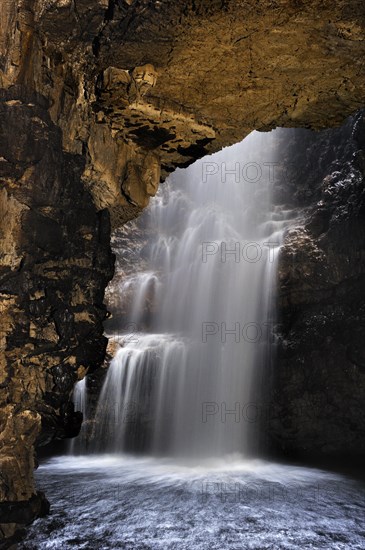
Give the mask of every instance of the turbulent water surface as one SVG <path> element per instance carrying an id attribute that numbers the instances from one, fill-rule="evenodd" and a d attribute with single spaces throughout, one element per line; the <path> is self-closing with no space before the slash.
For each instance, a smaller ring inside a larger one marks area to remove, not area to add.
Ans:
<path id="1" fill-rule="evenodd" d="M 110 455 L 91 457 L 59 457 L 44 463 L 37 472 L 38 486 L 45 490 L 52 504 L 51 516 L 37 521 L 30 529 L 27 539 L 21 546 L 22 550 L 71 549 L 185 550 L 304 549 L 365 549 L 364 515 L 365 511 L 365 496 L 362 484 L 340 475 L 319 470 L 276 464 L 260 461 L 245 461 L 236 456 L 226 460 L 206 462 L 203 467 L 169 460 Z"/>

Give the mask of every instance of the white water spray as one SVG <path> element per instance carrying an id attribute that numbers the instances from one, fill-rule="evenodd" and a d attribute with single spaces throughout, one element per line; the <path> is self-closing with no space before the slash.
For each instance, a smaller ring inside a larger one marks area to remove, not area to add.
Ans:
<path id="1" fill-rule="evenodd" d="M 98 452 L 144 451 L 150 454 L 197 457 L 217 457 L 234 453 L 249 454 L 253 448 L 260 412 L 260 377 L 269 361 L 273 317 L 273 298 L 277 268 L 277 258 L 289 212 L 272 205 L 272 192 L 276 155 L 274 133 L 264 134 L 254 132 L 240 144 L 197 162 L 187 170 L 179 170 L 164 183 L 142 217 L 150 238 L 148 249 L 148 270 L 134 275 L 125 280 L 120 290 L 122 296 L 128 294 L 130 303 L 125 320 L 136 328 L 136 333 L 129 335 L 111 363 L 99 400 L 95 418 L 94 450 Z"/>

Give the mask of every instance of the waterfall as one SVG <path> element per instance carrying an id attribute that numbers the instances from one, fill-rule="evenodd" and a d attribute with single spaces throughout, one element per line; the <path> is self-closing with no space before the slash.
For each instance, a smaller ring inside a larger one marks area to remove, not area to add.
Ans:
<path id="1" fill-rule="evenodd" d="M 73 399 L 75 410 L 83 413 L 83 423 L 78 437 L 71 439 L 69 447 L 70 454 L 75 454 L 81 452 L 85 449 L 85 436 L 87 416 L 87 397 L 86 376 L 84 378 L 78 381 L 75 385 L 73 393 Z"/>
<path id="2" fill-rule="evenodd" d="M 95 452 L 136 452 L 183 457 L 217 457 L 234 453 L 248 455 L 254 451 L 260 413 L 260 383 L 270 361 L 278 253 L 290 213 L 282 207 L 273 205 L 272 193 L 276 166 L 275 131 L 268 134 L 253 132 L 243 142 L 197 162 L 186 170 L 178 170 L 165 182 L 140 219 L 149 240 L 143 251 L 147 258 L 142 271 L 126 278 L 120 288 L 121 296 L 127 296 L 122 325 L 129 327 L 128 333 L 120 335 L 122 345 L 110 365 L 97 405 L 92 446 Z"/>

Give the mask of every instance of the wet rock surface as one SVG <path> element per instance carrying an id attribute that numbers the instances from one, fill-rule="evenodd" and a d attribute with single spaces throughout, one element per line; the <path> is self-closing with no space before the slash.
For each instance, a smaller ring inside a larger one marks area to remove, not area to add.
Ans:
<path id="1" fill-rule="evenodd" d="M 365 416 L 363 407 L 365 392 L 365 367 L 363 346 L 365 334 L 365 241 L 364 144 L 365 126 L 364 113 L 360 112 L 340 129 L 324 131 L 317 134 L 303 130 L 294 130 L 291 143 L 283 144 L 283 164 L 291 176 L 284 179 L 286 190 L 290 195 L 289 203 L 300 209 L 298 223 L 288 231 L 281 254 L 279 269 L 279 320 L 281 324 L 278 334 L 277 363 L 273 377 L 274 394 L 272 398 L 274 405 L 270 415 L 269 427 L 271 443 L 289 456 L 306 457 L 364 455 Z"/>

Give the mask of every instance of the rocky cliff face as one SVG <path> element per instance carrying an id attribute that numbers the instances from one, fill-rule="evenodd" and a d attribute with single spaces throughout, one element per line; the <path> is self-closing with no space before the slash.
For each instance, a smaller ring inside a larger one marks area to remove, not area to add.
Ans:
<path id="1" fill-rule="evenodd" d="M 365 418 L 363 405 L 365 394 L 365 360 L 364 349 L 365 327 L 365 227 L 365 195 L 364 188 L 365 166 L 365 123 L 364 112 L 360 112 L 340 129 L 315 133 L 304 130 L 294 130 L 290 140 L 283 140 L 280 150 L 283 156 L 282 161 L 287 173 L 281 193 L 289 199 L 289 206 L 300 208 L 300 217 L 295 228 L 288 232 L 280 259 L 279 282 L 280 296 L 279 303 L 281 327 L 278 336 L 278 354 L 273 383 L 274 393 L 269 424 L 271 442 L 287 455 L 303 458 L 310 457 L 360 456 L 365 454 Z"/>
<path id="2" fill-rule="evenodd" d="M 364 69 L 364 8 L 362 0 L 341 1 L 259 0 L 191 0 L 173 3 L 163 0 L 4 0 L 0 16 L 0 42 L 1 132 L 0 146 L 1 262 L 1 384 L 0 433 L 1 467 L 2 533 L 9 536 L 42 510 L 40 504 L 34 506 L 35 491 L 32 479 L 34 444 L 76 433 L 80 419 L 73 415 L 70 394 L 74 381 L 102 360 L 106 343 L 102 340 L 103 293 L 113 265 L 109 247 L 109 214 L 114 228 L 137 215 L 155 193 L 160 180 L 177 166 L 186 166 L 195 159 L 242 139 L 250 130 L 286 126 L 319 128 L 337 125 L 363 105 L 365 88 Z M 327 262 L 331 260 L 331 245 L 326 245 Z M 329 243 L 333 234 L 325 230 Z M 319 218 L 313 225 L 327 223 Z"/>
<path id="3" fill-rule="evenodd" d="M 1 342 L 2 354 L 0 388 L 1 401 L 0 418 L 0 491 L 1 529 L 5 535 L 11 533 L 15 524 L 23 524 L 46 508 L 42 495 L 34 496 L 33 474 L 35 445 L 43 445 L 54 439 L 77 435 L 83 415 L 74 412 L 70 398 L 74 383 L 103 360 L 106 346 L 102 324 L 107 312 L 103 303 L 104 289 L 113 272 L 113 257 L 109 248 L 110 226 L 108 211 L 98 211 L 81 181 L 84 164 L 82 157 L 62 152 L 61 131 L 52 122 L 47 111 L 47 104 L 35 94 L 29 94 L 13 88 L 2 93 L 0 100 L 2 127 L 0 134 L 2 174 L 0 230 L 3 237 L 0 261 L 1 293 Z M 18 501 L 23 501 L 19 509 L 13 505 Z"/>

